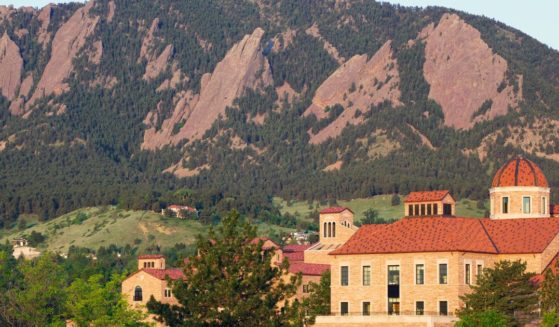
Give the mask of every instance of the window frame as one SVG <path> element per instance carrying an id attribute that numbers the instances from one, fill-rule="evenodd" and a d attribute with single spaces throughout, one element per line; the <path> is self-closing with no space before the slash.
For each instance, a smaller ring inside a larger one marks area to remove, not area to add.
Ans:
<path id="1" fill-rule="evenodd" d="M 415 266 L 415 285 L 425 285 L 425 264 L 423 263 L 416 263 Z M 421 282 L 419 282 L 419 278 L 418 269 L 421 265 L 421 270 L 422 274 L 421 275 Z"/>
<path id="2" fill-rule="evenodd" d="M 340 265 L 340 286 L 349 286 L 349 265 Z M 346 272 L 345 285 L 344 283 L 344 268 L 346 268 Z"/>
<path id="3" fill-rule="evenodd" d="M 425 314 L 425 301 L 421 300 L 417 301 L 415 301 L 415 315 L 420 316 L 426 315 Z M 419 313 L 418 306 L 419 302 L 420 303 L 422 304 L 421 313 Z"/>
<path id="4" fill-rule="evenodd" d="M 531 214 L 532 212 L 532 197 L 530 196 L 522 196 L 522 213 L 525 214 Z M 525 200 L 527 199 L 528 201 L 528 212 L 526 212 L 526 205 Z"/>
<path id="5" fill-rule="evenodd" d="M 547 198 L 544 196 L 542 196 L 541 199 L 541 212 L 543 215 L 547 214 Z"/>
<path id="6" fill-rule="evenodd" d="M 133 301 L 136 302 L 142 302 L 143 300 L 143 289 L 140 285 L 136 285 L 134 289 Z"/>
<path id="7" fill-rule="evenodd" d="M 369 316 L 371 315 L 371 311 L 372 305 L 371 301 L 362 301 L 362 316 Z M 365 310 L 365 304 L 368 304 L 367 313 Z"/>
<path id="8" fill-rule="evenodd" d="M 464 281 L 466 285 L 471 285 L 471 281 L 472 279 L 471 277 L 472 267 L 471 263 L 468 262 L 464 264 Z"/>
<path id="9" fill-rule="evenodd" d="M 349 314 L 349 301 L 340 301 L 340 315 L 343 316 L 348 316 Z M 343 308 L 343 304 L 347 305 L 346 306 L 346 311 L 344 315 Z"/>
<path id="10" fill-rule="evenodd" d="M 362 265 L 362 286 L 371 286 L 371 278 L 372 270 L 371 265 L 367 264 L 366 265 Z M 368 272 L 366 275 L 365 272 L 365 268 L 368 268 Z"/>
<path id="11" fill-rule="evenodd" d="M 501 213 L 504 214 L 508 214 L 509 212 L 510 200 L 509 196 L 505 196 L 501 197 Z"/>
<path id="12" fill-rule="evenodd" d="M 437 265 L 438 269 L 438 284 L 441 285 L 448 285 L 449 281 L 448 282 L 449 270 L 449 266 L 447 261 L 444 262 L 442 261 L 437 263 L 439 264 Z M 446 269 L 444 277 L 446 277 L 443 283 L 443 275 L 441 275 L 441 266 L 444 265 Z"/>
<path id="13" fill-rule="evenodd" d="M 401 268 L 399 264 L 398 265 L 394 264 L 391 264 L 387 265 L 387 285 L 401 285 Z M 390 278 L 391 274 L 390 273 L 391 270 L 390 269 L 391 267 L 395 267 L 399 268 L 397 269 L 398 275 L 397 273 L 398 278 L 397 283 L 392 284 Z"/>
<path id="14" fill-rule="evenodd" d="M 438 310 L 439 316 L 448 316 L 449 308 L 448 300 L 439 300 L 438 303 Z M 446 307 L 445 311 L 447 311 L 443 314 L 441 305 L 443 304 L 441 303 L 446 303 Z"/>

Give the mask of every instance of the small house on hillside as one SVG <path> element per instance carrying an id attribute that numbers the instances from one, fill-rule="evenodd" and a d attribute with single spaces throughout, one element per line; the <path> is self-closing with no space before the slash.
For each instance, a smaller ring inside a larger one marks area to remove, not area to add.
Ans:
<path id="1" fill-rule="evenodd" d="M 41 253 L 42 252 L 36 250 L 34 247 L 30 247 L 27 239 L 23 238 L 16 238 L 11 241 L 11 243 L 13 246 L 13 255 L 16 259 L 22 257 L 25 259 L 29 260 L 38 257 Z"/>
<path id="2" fill-rule="evenodd" d="M 166 210 L 168 210 L 173 213 L 173 215 L 177 217 L 178 218 L 184 219 L 191 215 L 195 217 L 198 217 L 198 212 L 195 208 L 183 205 L 178 205 L 172 204 L 174 205 L 169 205 L 167 209 Z M 165 209 L 163 211 L 162 209 L 162 214 L 165 214 Z"/>

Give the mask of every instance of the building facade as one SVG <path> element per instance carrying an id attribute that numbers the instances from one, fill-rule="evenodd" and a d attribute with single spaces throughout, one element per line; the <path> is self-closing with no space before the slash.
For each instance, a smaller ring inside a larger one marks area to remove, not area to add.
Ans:
<path id="1" fill-rule="evenodd" d="M 386 225 L 363 225 L 345 242 L 329 252 L 332 276 L 331 293 L 331 315 L 317 317 L 315 326 L 452 326 L 456 321 L 455 312 L 463 306 L 460 296 L 470 292 L 470 287 L 486 267 L 491 267 L 497 262 L 503 260 L 521 260 L 527 263 L 527 270 L 541 276 L 557 258 L 559 251 L 559 220 L 551 215 L 549 200 L 549 188 L 544 175 L 536 164 L 520 156 L 506 163 L 495 175 L 490 192 L 491 218 L 468 218 L 455 216 L 454 200 L 447 191 L 414 192 L 406 198 L 404 218 L 394 223 Z M 447 204 L 446 212 L 439 210 Z M 503 203 L 508 206 L 503 210 Z"/>

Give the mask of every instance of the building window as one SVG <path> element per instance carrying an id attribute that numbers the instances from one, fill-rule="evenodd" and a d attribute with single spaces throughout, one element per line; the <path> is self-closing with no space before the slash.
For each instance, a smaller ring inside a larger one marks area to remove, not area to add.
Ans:
<path id="1" fill-rule="evenodd" d="M 349 314 L 349 307 L 348 302 L 341 302 L 340 305 L 340 311 L 341 315 L 345 316 Z"/>
<path id="2" fill-rule="evenodd" d="M 329 221 L 328 226 L 328 237 L 331 237 L 332 236 L 331 231 L 331 224 Z"/>
<path id="3" fill-rule="evenodd" d="M 147 268 L 147 262 L 144 262 L 143 265 L 144 268 Z"/>
<path id="4" fill-rule="evenodd" d="M 369 302 L 363 302 L 362 309 L 362 314 L 365 316 L 369 316 L 370 314 L 371 303 Z"/>
<path id="5" fill-rule="evenodd" d="M 425 270 L 424 264 L 416 264 L 416 284 L 419 285 L 423 285 L 424 283 L 424 268 Z"/>
<path id="6" fill-rule="evenodd" d="M 465 284 L 470 285 L 471 283 L 471 265 L 469 264 L 465 264 Z"/>
<path id="7" fill-rule="evenodd" d="M 389 265 L 388 268 L 388 285 L 399 285 L 400 274 L 399 273 L 399 265 Z"/>
<path id="8" fill-rule="evenodd" d="M 523 212 L 524 214 L 528 214 L 531 213 L 531 198 L 528 196 L 523 196 Z"/>
<path id="9" fill-rule="evenodd" d="M 426 215 L 425 204 L 421 204 L 421 216 L 425 216 Z"/>
<path id="10" fill-rule="evenodd" d="M 433 213 L 434 215 L 438 215 L 438 204 L 434 204 L 433 207 Z"/>
<path id="11" fill-rule="evenodd" d="M 362 270 L 363 275 L 362 279 L 363 283 L 363 286 L 370 286 L 371 278 L 371 266 L 363 266 L 363 272 Z"/>
<path id="12" fill-rule="evenodd" d="M 410 216 L 414 216 L 413 207 L 413 205 L 408 205 L 408 215 Z"/>
<path id="13" fill-rule="evenodd" d="M 424 315 L 424 302 L 422 301 L 417 301 L 416 304 L 416 315 Z"/>
<path id="14" fill-rule="evenodd" d="M 432 204 L 427 204 L 427 215 L 431 216 L 432 214 Z"/>
<path id="15" fill-rule="evenodd" d="M 341 266 L 341 286 L 348 286 L 349 272 L 349 267 L 347 266 Z"/>
<path id="16" fill-rule="evenodd" d="M 541 200 L 541 210 L 542 214 L 546 214 L 547 203 L 546 198 L 547 197 L 542 197 Z"/>
<path id="17" fill-rule="evenodd" d="M 448 282 L 448 266 L 445 262 L 444 264 L 439 264 L 439 284 L 447 284 Z"/>
<path id="18" fill-rule="evenodd" d="M 170 298 L 172 294 L 171 293 L 171 289 L 167 288 L 164 291 L 164 297 L 169 298 Z"/>
<path id="19" fill-rule="evenodd" d="M 420 215 L 419 204 L 417 204 L 413 207 L 415 207 L 415 216 L 419 216 Z"/>
<path id="20" fill-rule="evenodd" d="M 336 225 L 334 221 L 332 224 L 332 237 L 335 237 L 336 231 Z"/>
<path id="21" fill-rule="evenodd" d="M 448 314 L 448 302 L 446 301 L 439 301 L 439 314 L 442 316 L 447 316 Z"/>
<path id="22" fill-rule="evenodd" d="M 303 293 L 309 293 L 309 286 L 310 285 L 307 284 L 303 285 Z"/>
<path id="23" fill-rule="evenodd" d="M 508 214 L 509 210 L 509 197 L 503 197 L 502 200 L 502 205 L 501 212 L 504 214 Z"/>
<path id="24" fill-rule="evenodd" d="M 483 270 L 483 266 L 480 264 L 478 264 L 477 267 L 477 278 L 479 279 L 482 274 Z"/>
<path id="25" fill-rule="evenodd" d="M 326 221 L 323 225 L 323 235 L 326 239 L 327 235 L 327 225 Z"/>
<path id="26" fill-rule="evenodd" d="M 398 298 L 389 298 L 388 301 L 388 314 L 391 315 L 399 315 L 400 313 L 400 299 Z"/>
<path id="27" fill-rule="evenodd" d="M 142 301 L 143 299 L 142 288 L 140 286 L 136 286 L 134 292 L 134 301 Z"/>

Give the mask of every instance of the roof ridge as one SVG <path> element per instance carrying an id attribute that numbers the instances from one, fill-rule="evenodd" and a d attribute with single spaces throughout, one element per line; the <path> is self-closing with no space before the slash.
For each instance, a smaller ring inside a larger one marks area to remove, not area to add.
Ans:
<path id="1" fill-rule="evenodd" d="M 481 226 L 483 230 L 486 235 L 497 253 L 500 253 L 500 251 L 490 235 L 485 226 L 483 222 L 483 219 L 479 219 L 479 223 Z"/>

